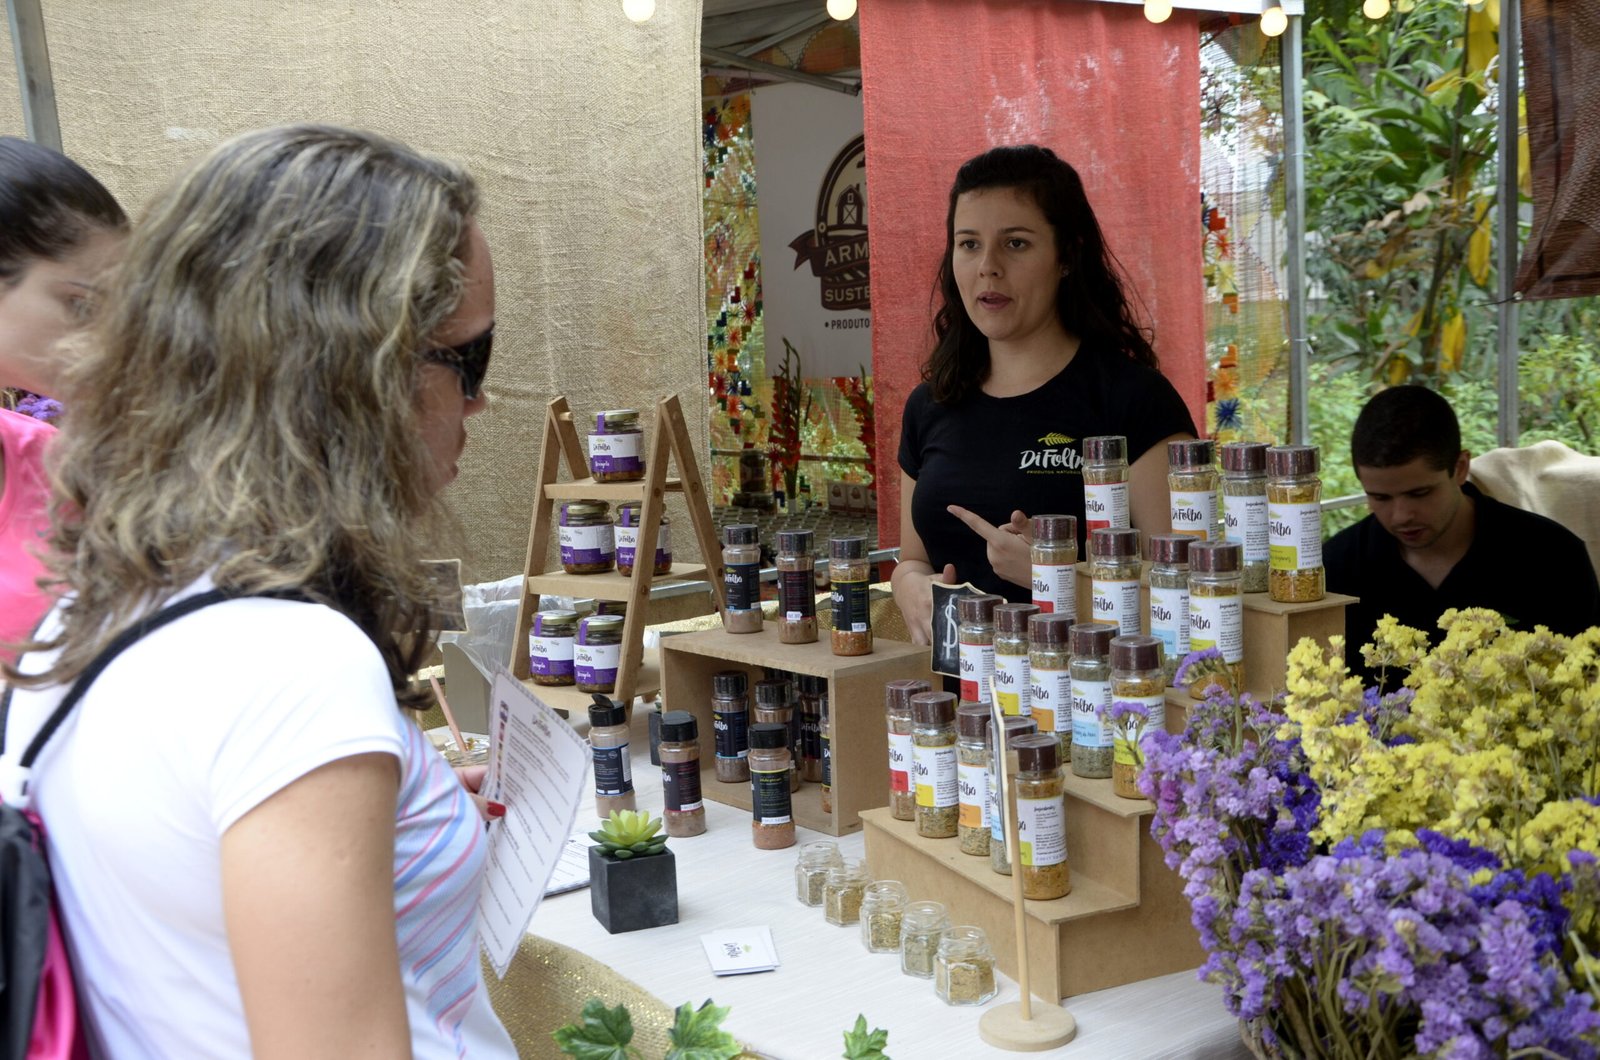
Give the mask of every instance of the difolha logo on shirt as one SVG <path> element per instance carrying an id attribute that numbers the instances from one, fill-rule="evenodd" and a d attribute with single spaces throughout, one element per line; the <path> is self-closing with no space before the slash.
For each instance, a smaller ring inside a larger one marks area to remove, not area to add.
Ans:
<path id="1" fill-rule="evenodd" d="M 1081 473 L 1082 458 L 1080 452 L 1071 445 L 1076 439 L 1063 434 L 1051 432 L 1036 439 L 1040 447 L 1021 450 L 1018 468 L 1030 473 L 1069 474 Z"/>

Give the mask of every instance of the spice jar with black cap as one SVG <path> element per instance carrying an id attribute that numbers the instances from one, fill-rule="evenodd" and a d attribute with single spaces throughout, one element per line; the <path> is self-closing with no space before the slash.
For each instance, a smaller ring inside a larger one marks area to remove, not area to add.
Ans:
<path id="1" fill-rule="evenodd" d="M 729 670 L 716 672 L 712 678 L 712 707 L 715 738 L 715 776 L 718 781 L 728 783 L 742 782 L 749 780 L 748 757 L 749 704 L 747 695 L 748 677 L 744 671 Z"/>
<path id="2" fill-rule="evenodd" d="M 663 821 L 666 834 L 672 837 L 686 837 L 702 834 L 707 830 L 701 787 L 700 756 L 696 718 L 691 712 L 674 710 L 662 714 L 659 750 L 664 798 Z"/>
<path id="3" fill-rule="evenodd" d="M 602 694 L 595 693 L 588 711 L 591 726 L 589 736 L 592 755 L 596 810 L 602 820 L 617 810 L 636 810 L 635 790 L 632 782 L 628 717 L 623 704 Z"/>
<path id="4" fill-rule="evenodd" d="M 752 833 L 754 844 L 758 849 L 779 849 L 793 846 L 796 840 L 789 778 L 792 771 L 792 760 L 788 751 L 789 733 L 787 725 L 775 723 L 758 723 L 750 726 L 748 764 L 752 788 Z"/>

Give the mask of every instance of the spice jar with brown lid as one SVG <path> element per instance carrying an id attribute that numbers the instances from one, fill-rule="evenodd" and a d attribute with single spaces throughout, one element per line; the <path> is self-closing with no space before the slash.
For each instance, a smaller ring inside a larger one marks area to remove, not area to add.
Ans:
<path id="1" fill-rule="evenodd" d="M 989 798 L 987 734 L 991 708 L 985 704 L 965 703 L 957 708 L 958 838 L 959 847 L 963 853 L 983 857 L 989 854 L 990 831 L 986 815 Z"/>
<path id="2" fill-rule="evenodd" d="M 747 692 L 748 677 L 744 671 L 730 670 L 715 673 L 712 678 L 712 704 L 715 739 L 715 775 L 719 782 L 741 782 L 749 779 L 748 764 L 748 738 L 749 716 Z"/>
<path id="3" fill-rule="evenodd" d="M 575 682 L 574 653 L 578 616 L 575 611 L 558 609 L 536 612 L 529 637 L 530 678 L 535 684 L 545 686 L 570 686 Z"/>
<path id="4" fill-rule="evenodd" d="M 1147 710 L 1149 716 L 1142 732 L 1162 731 L 1165 726 L 1165 674 L 1162 664 L 1163 656 L 1162 643 L 1154 636 L 1120 636 L 1111 641 L 1111 703 L 1136 703 Z M 1113 732 L 1113 793 L 1126 798 L 1142 798 L 1136 783 L 1143 761 L 1141 748 Z"/>
<path id="5" fill-rule="evenodd" d="M 815 563 L 813 552 L 814 533 L 810 530 L 783 530 L 777 534 L 778 551 L 777 558 L 779 601 L 778 609 L 780 642 L 798 644 L 815 642 L 817 638 Z"/>
<path id="6" fill-rule="evenodd" d="M 1243 592 L 1267 592 L 1269 585 L 1270 547 L 1267 516 L 1266 443 L 1240 442 L 1221 446 L 1224 540 L 1241 545 L 1243 552 Z"/>
<path id="7" fill-rule="evenodd" d="M 1190 608 L 1188 551 L 1192 539 L 1181 535 L 1154 535 L 1150 538 L 1152 565 L 1149 575 L 1149 599 L 1150 633 L 1161 641 L 1163 647 L 1165 678 L 1171 682 L 1178 664 L 1189 652 L 1189 612 Z"/>
<path id="8" fill-rule="evenodd" d="M 614 533 L 617 571 L 626 576 L 631 576 L 642 535 L 640 525 L 641 501 L 626 501 L 619 505 L 617 522 Z M 672 553 L 669 518 L 664 514 L 660 517 L 656 540 L 652 572 L 656 576 L 669 574 L 672 566 Z"/>
<path id="9" fill-rule="evenodd" d="M 724 629 L 730 633 L 759 633 L 763 627 L 760 594 L 760 558 L 759 529 L 753 524 L 736 524 L 725 527 L 723 532 L 724 546 L 723 550 L 725 601 L 723 620 Z"/>
<path id="10" fill-rule="evenodd" d="M 870 569 L 867 538 L 858 536 L 830 539 L 830 575 L 832 586 L 832 617 L 831 644 L 833 654 L 841 656 L 857 656 L 871 653 L 873 645 L 870 612 Z"/>
<path id="11" fill-rule="evenodd" d="M 872 953 L 896 953 L 900 952 L 903 917 L 909 896 L 904 884 L 896 880 L 880 880 L 867 885 L 864 891 L 859 915 L 864 946 Z"/>
<path id="12" fill-rule="evenodd" d="M 1131 528 L 1094 530 L 1091 535 L 1091 554 L 1092 620 L 1116 624 L 1122 633 L 1139 633 L 1141 624 L 1140 603 L 1140 586 L 1141 568 L 1139 531 Z"/>
<path id="13" fill-rule="evenodd" d="M 629 732 L 627 712 L 623 704 L 597 692 L 588 710 L 591 727 L 589 737 L 591 749 L 597 814 L 603 819 L 616 810 L 635 810 L 637 805 L 632 781 Z"/>
<path id="14" fill-rule="evenodd" d="M 1006 716 L 1031 716 L 1031 701 L 1028 628 L 1029 619 L 1040 611 L 1039 606 L 1029 603 L 1005 603 L 995 607 L 995 656 L 994 679 L 995 695 Z"/>
<path id="15" fill-rule="evenodd" d="M 1075 567 L 1078 557 L 1077 518 L 1071 515 L 1048 514 L 1034 516 L 1031 520 L 1032 543 L 1030 547 L 1032 603 L 1042 612 L 1076 615 L 1076 595 Z"/>
<path id="16" fill-rule="evenodd" d="M 664 800 L 663 818 L 666 834 L 673 837 L 686 837 L 702 834 L 706 831 L 705 813 L 701 790 L 700 759 L 696 718 L 688 711 L 667 711 L 661 718 L 661 737 L 659 748 Z"/>
<path id="17" fill-rule="evenodd" d="M 1018 757 L 1017 794 L 1019 865 L 1025 899 L 1048 900 L 1062 897 L 1071 891 L 1066 838 L 1063 777 L 1060 768 L 1059 745 L 1044 734 L 1020 736 L 1014 743 Z"/>
<path id="18" fill-rule="evenodd" d="M 572 575 L 602 573 L 612 570 L 615 560 L 614 535 L 609 503 L 601 501 L 567 501 L 560 505 L 558 524 L 558 544 L 563 571 Z"/>
<path id="19" fill-rule="evenodd" d="M 799 727 L 796 720 L 793 697 L 793 684 L 788 678 L 769 678 L 756 682 L 753 718 L 753 724 L 775 723 L 782 725 L 789 734 L 788 748 L 791 762 L 790 791 L 798 790 L 800 782 L 798 763 L 798 753 Z"/>
<path id="20" fill-rule="evenodd" d="M 957 597 L 959 687 L 961 700 L 965 702 L 989 704 L 995 665 L 994 628 L 994 613 L 997 605 L 1005 602 L 1003 597 L 991 593 Z"/>
<path id="21" fill-rule="evenodd" d="M 987 733 L 990 758 L 989 814 L 990 828 L 990 858 L 993 871 L 1005 875 L 1011 875 L 1010 863 L 1007 856 L 1001 792 L 1000 774 L 1006 767 L 1001 747 L 997 742 L 991 725 Z M 1039 731 L 1032 718 L 1006 717 L 1004 733 L 1005 745 L 1015 749 L 1015 738 Z"/>
<path id="22" fill-rule="evenodd" d="M 1113 746 L 1109 724 L 1105 713 L 1111 702 L 1110 643 L 1118 633 L 1114 624 L 1098 623 L 1076 623 L 1071 630 L 1072 734 L 1070 744 L 1070 757 L 1073 775 L 1101 780 L 1112 775 Z"/>
<path id="23" fill-rule="evenodd" d="M 1052 613 L 1034 615 L 1029 620 L 1030 662 L 1030 711 L 1039 731 L 1056 735 L 1065 742 L 1070 742 L 1071 720 L 1071 692 L 1069 631 L 1074 623 L 1071 615 Z"/>
<path id="24" fill-rule="evenodd" d="M 1267 485 L 1270 570 L 1269 589 L 1272 600 L 1282 602 L 1309 602 L 1323 599 L 1325 595 L 1325 571 L 1322 558 L 1321 483 L 1319 476 L 1319 449 L 1313 445 L 1270 447 L 1267 451 L 1268 480 Z"/>
<path id="25" fill-rule="evenodd" d="M 758 723 L 750 727 L 749 738 L 748 766 L 752 788 L 752 833 L 755 846 L 759 849 L 780 849 L 794 845 L 796 838 L 792 807 L 789 776 L 792 770 L 792 762 L 788 749 L 788 726 L 775 723 Z"/>
<path id="26" fill-rule="evenodd" d="M 1208 541 L 1218 539 L 1217 494 L 1218 482 L 1213 443 L 1203 439 L 1188 439 L 1168 442 L 1170 514 L 1172 533 Z"/>
<path id="27" fill-rule="evenodd" d="M 801 674 L 797 676 L 800 722 L 800 771 L 802 779 L 809 782 L 820 782 L 823 778 L 822 730 L 824 707 L 827 697 L 826 679 L 815 675 Z"/>
<path id="28" fill-rule="evenodd" d="M 885 683 L 885 710 L 888 733 L 888 760 L 890 780 L 889 803 L 893 819 L 908 821 L 915 820 L 916 789 L 913 777 L 913 733 L 912 696 L 932 690 L 930 682 L 920 679 L 900 679 Z"/>
<path id="29" fill-rule="evenodd" d="M 614 692 L 621 658 L 621 644 L 625 620 L 622 616 L 604 615 L 592 615 L 579 620 L 574 652 L 575 685 L 581 692 Z"/>
<path id="30" fill-rule="evenodd" d="M 928 838 L 947 838 L 956 836 L 958 819 L 958 780 L 956 735 L 955 728 L 956 696 L 942 692 L 924 692 L 913 696 L 911 702 L 914 720 L 913 737 L 913 767 L 916 790 L 916 826 L 918 835 Z"/>
<path id="31" fill-rule="evenodd" d="M 1096 529 L 1129 527 L 1129 470 L 1126 438 L 1122 436 L 1093 436 L 1082 439 L 1082 470 L 1085 499 L 1085 531 L 1090 535 L 1089 544 L 1091 558 L 1095 548 L 1092 534 Z"/>
<path id="32" fill-rule="evenodd" d="M 590 472 L 596 482 L 638 481 L 644 478 L 645 466 L 639 412 L 634 409 L 617 409 L 597 413 L 595 431 L 589 436 Z"/>
<path id="33" fill-rule="evenodd" d="M 1195 543 L 1190 547 L 1190 652 L 1217 649 L 1231 672 L 1234 694 L 1243 689 L 1243 619 L 1241 565 L 1241 547 L 1232 543 Z M 1209 682 L 1190 687 L 1189 692 L 1195 698 L 1203 698 Z"/>

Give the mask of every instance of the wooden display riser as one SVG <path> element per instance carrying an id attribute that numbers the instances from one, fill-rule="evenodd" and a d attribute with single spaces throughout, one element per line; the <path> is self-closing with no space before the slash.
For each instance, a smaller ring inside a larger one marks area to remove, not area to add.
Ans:
<path id="1" fill-rule="evenodd" d="M 713 713 L 711 706 L 712 675 L 721 670 L 742 669 L 749 675 L 752 712 L 755 682 L 763 678 L 763 666 L 823 677 L 828 683 L 831 731 L 832 812 L 822 812 L 820 784 L 805 783 L 793 796 L 794 820 L 801 826 L 838 836 L 859 829 L 863 811 L 888 804 L 887 732 L 884 719 L 884 685 L 891 680 L 911 678 L 935 679 L 929 670 L 930 649 L 900 642 L 877 639 L 872 654 L 854 657 L 833 656 L 826 630 L 816 644 L 792 645 L 779 642 L 777 623 L 768 622 L 760 633 L 730 634 L 719 628 L 662 638 L 660 651 L 662 690 L 666 710 L 686 710 L 696 716 L 700 735 L 703 797 L 747 809 L 751 806 L 750 782 L 726 783 L 715 780 Z"/>

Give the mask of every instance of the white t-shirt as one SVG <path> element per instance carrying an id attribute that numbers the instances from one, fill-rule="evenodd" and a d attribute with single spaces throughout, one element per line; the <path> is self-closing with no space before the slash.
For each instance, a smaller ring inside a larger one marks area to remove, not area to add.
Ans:
<path id="1" fill-rule="evenodd" d="M 414 1055 L 418 1059 L 515 1057 L 515 1049 L 489 1005 L 477 953 L 476 902 L 487 846 L 479 815 L 450 768 L 397 706 L 385 667 L 373 643 L 347 617 L 318 604 L 255 598 L 220 603 L 179 619 L 131 646 L 93 683 L 34 767 L 31 791 L 48 832 L 50 860 L 93 1042 L 99 1055 L 115 1058 L 248 1057 L 251 1047 L 226 935 L 222 904 L 220 838 L 244 814 L 306 773 L 338 759 L 371 751 L 396 755 L 401 767 L 395 862 L 396 926 Z M 65 690 L 16 691 L 7 725 L 6 759 L 16 759 Z M 38 673 L 47 661 L 32 655 L 23 669 Z M 208 579 L 179 595 L 210 589 Z"/>

